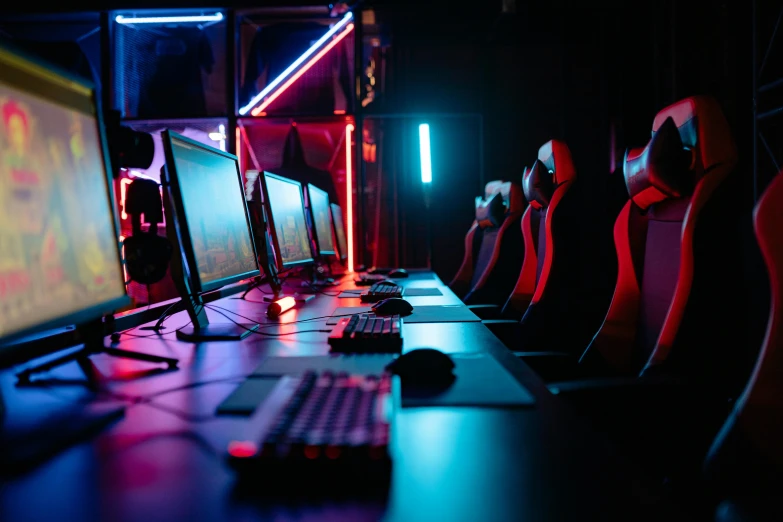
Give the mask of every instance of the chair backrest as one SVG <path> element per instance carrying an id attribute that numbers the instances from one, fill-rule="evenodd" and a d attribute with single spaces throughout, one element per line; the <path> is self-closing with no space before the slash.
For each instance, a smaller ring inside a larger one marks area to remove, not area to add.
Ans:
<path id="1" fill-rule="evenodd" d="M 570 192 L 576 180 L 576 172 L 570 151 L 564 142 L 552 139 L 539 149 L 538 158 L 531 168 L 526 170 L 523 177 L 523 189 L 530 204 L 522 219 L 522 232 L 525 244 L 525 258 L 514 289 L 503 310 L 508 315 L 519 314 L 526 325 L 531 342 L 535 337 L 531 328 L 543 333 L 554 323 L 562 320 L 571 303 L 565 296 L 568 287 L 573 285 L 576 274 L 571 268 L 578 260 L 577 240 L 578 236 L 575 224 L 574 202 Z"/>
<path id="2" fill-rule="evenodd" d="M 683 337 L 683 324 L 687 316 L 691 341 L 715 308 L 716 297 L 708 296 L 727 276 L 719 270 L 731 256 L 726 221 L 731 219 L 731 213 L 718 205 L 717 189 L 735 167 L 737 156 L 727 123 L 716 101 L 708 97 L 691 97 L 664 109 L 655 118 L 652 137 L 646 148 L 627 151 L 624 172 L 630 198 L 615 223 L 614 235 L 618 258 L 618 277 L 612 303 L 602 326 L 583 356 L 583 363 L 594 363 L 600 361 L 621 372 L 651 371 L 671 361 L 672 349 L 678 336 Z M 698 360 L 697 349 L 686 356 L 689 365 Z"/>
<path id="3" fill-rule="evenodd" d="M 492 181 L 486 185 L 484 197 L 476 197 L 476 218 L 465 238 L 465 254 L 462 264 L 450 286 L 465 302 L 478 302 L 499 305 L 508 294 L 521 265 L 523 248 L 522 240 L 519 224 L 525 204 L 520 184 L 507 181 Z"/>
<path id="4" fill-rule="evenodd" d="M 740 398 L 735 402 L 733 410 L 715 440 L 706 460 L 706 470 L 709 478 L 721 489 L 738 487 L 755 494 L 774 485 L 769 483 L 770 477 L 777 477 L 779 482 L 783 476 L 783 195 L 783 174 L 778 174 L 758 202 L 754 215 L 755 232 L 769 276 L 771 304 L 765 337 L 753 372 Z"/>

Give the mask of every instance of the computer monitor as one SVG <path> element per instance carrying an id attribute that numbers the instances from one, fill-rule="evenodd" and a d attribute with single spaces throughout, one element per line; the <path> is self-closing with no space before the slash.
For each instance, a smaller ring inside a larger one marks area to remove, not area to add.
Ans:
<path id="1" fill-rule="evenodd" d="M 333 203 L 330 205 L 336 241 L 337 252 L 340 260 L 345 261 L 348 256 L 348 250 L 345 230 L 342 211 L 340 205 Z"/>
<path id="2" fill-rule="evenodd" d="M 261 181 L 266 212 L 274 253 L 276 265 L 279 270 L 313 264 L 315 260 L 309 240 L 302 187 L 299 182 L 265 171 Z"/>
<path id="3" fill-rule="evenodd" d="M 99 321 L 103 316 L 128 305 L 118 240 L 119 226 L 112 204 L 114 200 L 106 140 L 94 87 L 44 66 L 18 53 L 0 47 L 0 261 L 0 366 L 9 366 L 42 354 L 26 352 L 25 336 L 66 325 L 82 325 Z"/>
<path id="4" fill-rule="evenodd" d="M 335 255 L 335 250 L 332 231 L 332 222 L 329 198 L 326 192 L 311 184 L 307 184 L 307 196 L 308 207 L 311 219 L 313 235 L 316 246 L 316 250 L 320 256 L 326 256 Z"/>
<path id="5" fill-rule="evenodd" d="M 167 235 L 181 255 L 175 255 L 171 269 L 172 276 L 194 326 L 176 332 L 179 339 L 191 341 L 214 340 L 237 340 L 243 338 L 256 329 L 259 325 L 209 324 L 201 294 L 258 275 L 259 269 L 257 253 L 237 157 L 168 130 L 162 134 L 166 161 L 161 174 L 162 182 L 166 191 Z"/>

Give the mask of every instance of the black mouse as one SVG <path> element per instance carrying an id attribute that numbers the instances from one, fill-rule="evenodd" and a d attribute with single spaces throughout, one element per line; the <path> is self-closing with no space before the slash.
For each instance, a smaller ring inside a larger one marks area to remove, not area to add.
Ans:
<path id="1" fill-rule="evenodd" d="M 372 306 L 372 310 L 378 315 L 399 315 L 406 316 L 411 314 L 413 310 L 412 304 L 401 298 L 387 298 L 376 303 Z"/>
<path id="2" fill-rule="evenodd" d="M 402 268 L 398 268 L 392 270 L 387 273 L 388 277 L 397 278 L 407 278 L 409 275 L 406 269 Z"/>
<path id="3" fill-rule="evenodd" d="M 390 279 L 384 279 L 379 281 L 375 284 L 390 286 L 396 287 L 399 286 L 396 282 Z"/>
<path id="4" fill-rule="evenodd" d="M 455 365 L 452 359 L 446 354 L 438 350 L 430 348 L 422 348 L 413 350 L 403 354 L 386 366 L 387 370 L 400 377 L 403 386 L 417 390 L 441 390 L 451 385 L 455 379 L 454 371 Z"/>

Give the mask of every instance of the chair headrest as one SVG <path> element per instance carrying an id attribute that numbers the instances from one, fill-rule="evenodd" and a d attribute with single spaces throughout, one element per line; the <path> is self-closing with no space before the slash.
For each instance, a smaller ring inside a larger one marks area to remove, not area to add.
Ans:
<path id="1" fill-rule="evenodd" d="M 576 171 L 569 148 L 564 142 L 557 140 L 551 140 L 541 146 L 538 153 L 538 158 L 548 170 L 554 174 L 554 184 L 557 186 L 576 178 Z"/>
<path id="2" fill-rule="evenodd" d="M 679 131 L 683 145 L 687 148 L 694 151 L 696 164 L 691 166 L 699 175 L 717 165 L 722 164 L 733 165 L 737 160 L 737 152 L 728 123 L 718 103 L 714 98 L 707 96 L 695 96 L 680 101 L 660 111 L 656 116 L 654 120 L 652 131 L 656 133 L 668 118 L 672 118 Z"/>
<path id="3" fill-rule="evenodd" d="M 537 210 L 547 207 L 554 193 L 556 186 L 553 175 L 540 160 L 536 160 L 530 169 L 526 169 L 523 175 L 523 186 L 524 194 L 531 206 Z"/>
<path id="4" fill-rule="evenodd" d="M 695 183 L 695 173 L 691 170 L 692 153 L 684 147 L 680 133 L 673 119 L 669 116 L 658 128 L 645 148 L 627 150 L 624 163 L 624 175 L 629 195 L 636 205 L 644 210 L 654 204 L 669 199 L 677 199 L 691 194 Z"/>
<path id="5" fill-rule="evenodd" d="M 497 180 L 488 182 L 485 188 L 485 198 L 476 197 L 476 219 L 482 228 L 493 226 L 500 226 L 508 213 L 521 213 L 524 208 L 524 200 L 521 187 L 518 183 Z"/>
<path id="6" fill-rule="evenodd" d="M 504 204 L 502 194 L 497 193 L 488 198 L 476 197 L 476 221 L 481 228 L 499 227 L 502 223 L 506 214 L 506 207 Z"/>

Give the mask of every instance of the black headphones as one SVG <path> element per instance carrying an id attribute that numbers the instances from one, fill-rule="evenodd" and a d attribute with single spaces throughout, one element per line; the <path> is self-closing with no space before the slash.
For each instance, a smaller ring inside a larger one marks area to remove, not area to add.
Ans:
<path id="1" fill-rule="evenodd" d="M 162 201 L 157 183 L 149 179 L 135 178 L 127 188 L 125 204 L 125 212 L 132 217 L 132 236 L 125 239 L 124 248 L 127 273 L 132 281 L 148 285 L 158 282 L 165 277 L 173 250 L 171 243 L 168 239 L 157 235 L 158 224 L 163 221 Z M 148 232 L 142 232 L 142 213 L 150 224 Z"/>

